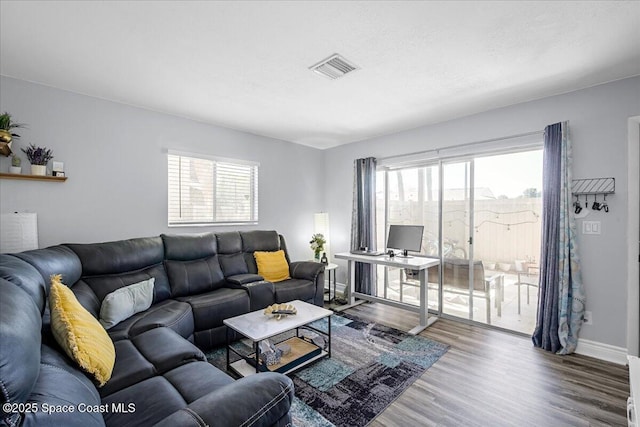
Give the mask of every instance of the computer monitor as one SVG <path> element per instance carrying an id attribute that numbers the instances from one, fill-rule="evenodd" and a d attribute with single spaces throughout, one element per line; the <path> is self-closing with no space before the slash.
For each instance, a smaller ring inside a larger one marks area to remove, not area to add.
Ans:
<path id="1" fill-rule="evenodd" d="M 390 225 L 387 241 L 387 248 L 402 250 L 402 257 L 408 257 L 408 251 L 419 252 L 421 251 L 422 241 L 424 226 L 420 225 Z"/>

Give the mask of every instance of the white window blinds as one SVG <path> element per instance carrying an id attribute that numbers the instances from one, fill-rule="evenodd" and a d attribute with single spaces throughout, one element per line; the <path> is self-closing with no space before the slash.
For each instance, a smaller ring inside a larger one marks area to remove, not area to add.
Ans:
<path id="1" fill-rule="evenodd" d="M 239 160 L 218 158 L 201 155 L 181 153 L 169 151 L 168 158 L 168 226 L 258 223 L 258 163 Z"/>

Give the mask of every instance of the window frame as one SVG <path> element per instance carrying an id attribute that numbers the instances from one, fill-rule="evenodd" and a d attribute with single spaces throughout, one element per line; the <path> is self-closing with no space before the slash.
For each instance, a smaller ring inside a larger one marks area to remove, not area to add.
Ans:
<path id="1" fill-rule="evenodd" d="M 248 160 L 214 156 L 205 154 L 174 150 L 167 150 L 167 221 L 168 227 L 190 227 L 223 226 L 257 225 L 259 221 L 259 171 L 260 163 Z M 211 221 L 203 216 L 189 220 L 172 220 L 172 209 L 180 211 L 186 207 L 181 195 L 177 196 L 177 206 L 173 206 L 176 201 L 176 197 L 172 195 L 172 189 L 178 186 L 178 192 L 182 191 L 182 175 L 186 172 L 179 169 L 177 173 L 172 173 L 171 168 L 172 157 L 178 157 L 178 161 L 185 159 L 191 159 L 202 160 L 211 162 L 212 171 L 210 185 L 212 191 L 206 193 L 212 200 L 210 215 Z M 250 198 L 249 219 L 245 220 L 236 219 L 230 220 L 219 220 L 217 210 L 222 195 L 217 194 L 216 187 L 220 176 L 218 172 L 220 164 L 227 164 L 233 167 L 250 167 L 247 176 L 251 194 Z M 174 182 L 176 178 L 178 182 Z"/>

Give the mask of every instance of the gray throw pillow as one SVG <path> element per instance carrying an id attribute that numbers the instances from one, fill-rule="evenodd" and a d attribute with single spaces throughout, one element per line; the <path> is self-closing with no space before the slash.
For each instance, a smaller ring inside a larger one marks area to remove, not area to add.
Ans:
<path id="1" fill-rule="evenodd" d="M 152 305 L 155 279 L 153 278 L 147 280 L 120 288 L 108 294 L 104 299 L 101 306 L 99 320 L 103 327 L 107 330 L 137 313 L 148 309 Z"/>

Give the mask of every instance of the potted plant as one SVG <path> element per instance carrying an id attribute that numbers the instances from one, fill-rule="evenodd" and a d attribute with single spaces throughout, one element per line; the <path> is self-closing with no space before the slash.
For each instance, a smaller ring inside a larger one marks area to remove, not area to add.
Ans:
<path id="1" fill-rule="evenodd" d="M 10 173 L 15 174 L 20 174 L 21 172 L 21 158 L 13 154 L 12 156 L 11 165 L 9 171 Z"/>
<path id="2" fill-rule="evenodd" d="M 53 159 L 52 150 L 45 147 L 37 147 L 33 144 L 30 144 L 26 150 L 22 147 L 22 151 L 26 154 L 28 159 L 31 164 L 31 171 L 32 175 L 46 175 L 46 166 L 49 160 Z"/>
<path id="3" fill-rule="evenodd" d="M 314 233 L 310 242 L 311 248 L 314 252 L 314 258 L 316 262 L 320 262 L 320 255 L 324 250 L 324 245 L 326 244 L 326 240 L 320 232 L 315 234 Z"/>
<path id="4" fill-rule="evenodd" d="M 0 154 L 5 156 L 9 156 L 12 152 L 11 147 L 13 138 L 19 138 L 19 135 L 11 132 L 12 129 L 25 127 L 25 124 L 13 122 L 10 114 L 6 112 L 0 115 Z"/>

